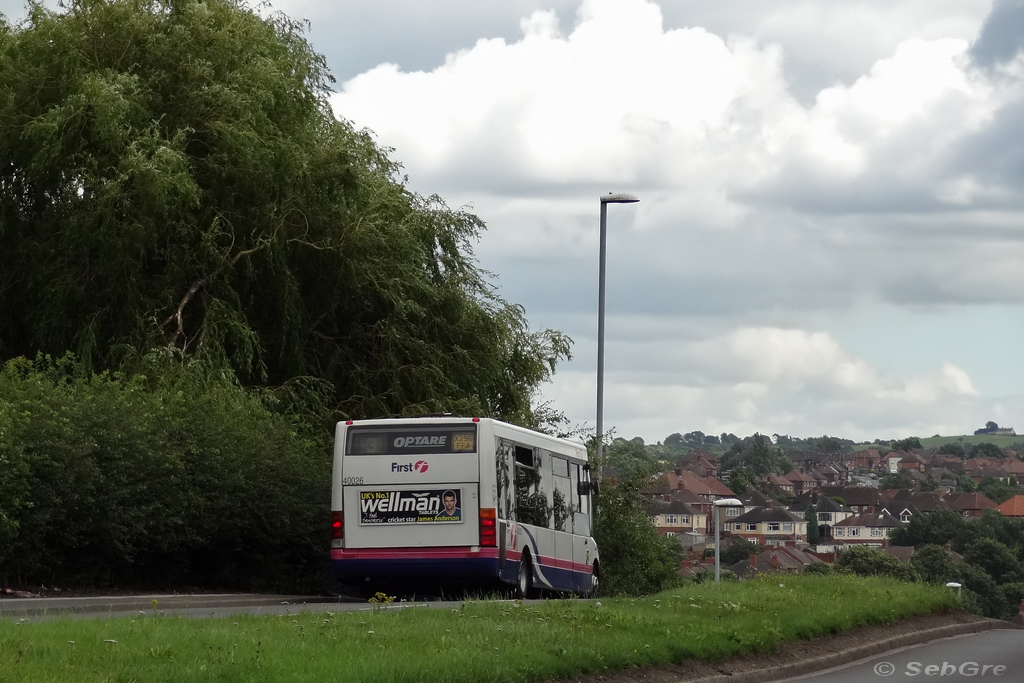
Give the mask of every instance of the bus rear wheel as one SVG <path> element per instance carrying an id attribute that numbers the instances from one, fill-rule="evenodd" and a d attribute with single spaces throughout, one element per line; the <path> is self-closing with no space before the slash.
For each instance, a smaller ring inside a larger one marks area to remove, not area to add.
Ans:
<path id="1" fill-rule="evenodd" d="M 529 555 L 524 553 L 520 562 L 516 585 L 516 598 L 522 600 L 531 598 L 533 593 L 532 584 L 532 564 Z"/>
<path id="2" fill-rule="evenodd" d="M 600 585 L 600 570 L 599 565 L 596 561 L 593 566 L 591 586 L 585 597 L 592 598 L 599 597 Z"/>

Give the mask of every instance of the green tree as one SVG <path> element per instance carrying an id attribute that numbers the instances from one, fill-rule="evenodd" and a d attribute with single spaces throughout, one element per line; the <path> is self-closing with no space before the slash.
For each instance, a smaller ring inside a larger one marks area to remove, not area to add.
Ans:
<path id="1" fill-rule="evenodd" d="M 807 523 L 807 544 L 816 545 L 819 541 L 819 530 L 816 510 L 815 506 L 809 506 L 804 514 L 804 518 Z"/>
<path id="2" fill-rule="evenodd" d="M 879 481 L 879 486 L 884 489 L 913 489 L 915 485 L 906 470 L 899 470 L 898 472 L 891 474 L 884 475 Z"/>
<path id="3" fill-rule="evenodd" d="M 965 597 L 965 603 L 977 605 L 978 611 L 986 617 L 1000 619 L 1009 616 L 1010 608 L 1004 592 L 984 569 L 964 561 L 958 568 L 961 576 L 962 589 Z"/>
<path id="4" fill-rule="evenodd" d="M 728 488 L 738 495 L 743 495 L 749 490 L 755 488 L 757 482 L 756 478 L 749 468 L 742 466 L 732 468 L 728 480 Z"/>
<path id="5" fill-rule="evenodd" d="M 657 464 L 650 450 L 639 437 L 628 440 L 620 437 L 615 439 L 605 447 L 604 454 L 608 464 L 614 468 L 623 479 L 646 477 L 654 474 L 657 468 Z"/>
<path id="6" fill-rule="evenodd" d="M 920 437 L 909 437 L 902 439 L 893 441 L 891 445 L 892 451 L 909 451 L 923 448 L 919 438 Z"/>
<path id="7" fill-rule="evenodd" d="M 684 452 L 686 447 L 686 442 L 680 433 L 674 433 L 665 438 L 664 444 L 673 454 L 680 454 Z"/>
<path id="8" fill-rule="evenodd" d="M 969 454 L 969 458 L 981 458 L 1002 459 L 1006 457 L 1005 451 L 995 444 L 987 442 L 974 444 L 971 448 Z"/>
<path id="9" fill-rule="evenodd" d="M 938 453 L 955 456 L 962 459 L 965 457 L 965 451 L 963 445 L 958 442 L 948 442 L 941 445 L 938 449 Z"/>
<path id="10" fill-rule="evenodd" d="M 843 551 L 834 563 L 834 567 L 838 570 L 864 576 L 886 576 L 905 581 L 911 581 L 916 580 L 917 576 L 913 568 L 895 557 L 879 550 L 860 546 L 854 546 Z"/>
<path id="11" fill-rule="evenodd" d="M 960 575 L 956 565 L 948 553 L 941 546 L 933 544 L 925 544 L 915 550 L 909 562 L 922 580 L 930 583 L 943 584 L 953 581 L 959 581 Z"/>
<path id="12" fill-rule="evenodd" d="M 998 504 L 1003 502 L 1020 493 L 1020 489 L 1016 484 L 1016 480 L 1012 479 L 1013 483 L 1008 483 L 993 477 L 984 477 L 977 483 L 977 491 Z"/>
<path id="13" fill-rule="evenodd" d="M 744 560 L 748 560 L 751 555 L 756 555 L 760 553 L 762 549 L 759 545 L 740 537 L 734 537 L 728 546 L 723 549 L 720 553 L 720 560 L 723 566 L 728 566 Z"/>
<path id="14" fill-rule="evenodd" d="M 839 439 L 825 435 L 816 440 L 815 447 L 824 454 L 833 455 L 839 455 L 842 449 L 842 443 Z"/>
<path id="15" fill-rule="evenodd" d="M 315 386 L 304 398 L 320 397 L 341 416 L 384 416 L 446 411 L 495 416 L 530 426 L 539 422 L 531 407 L 535 392 L 569 351 L 571 340 L 554 330 L 530 331 L 522 308 L 502 300 L 470 251 L 484 226 L 478 217 L 406 189 L 399 165 L 364 132 L 334 117 L 328 98 L 332 81 L 323 57 L 312 50 L 300 24 L 278 13 L 265 20 L 238 0 L 68 0 L 57 13 L 33 2 L 24 24 L 0 23 L 0 261 L 4 305 L 0 307 L 0 359 L 71 350 L 90 367 L 135 371 L 150 348 L 169 348 L 233 374 L 248 387 Z"/>
<path id="16" fill-rule="evenodd" d="M 907 525 L 897 527 L 892 531 L 891 540 L 892 545 L 922 547 L 929 544 L 941 546 L 948 542 L 952 542 L 957 549 L 961 548 L 959 542 L 967 532 L 967 523 L 962 516 L 949 509 L 938 509 L 927 514 L 914 515 Z"/>
<path id="17" fill-rule="evenodd" d="M 768 438 L 758 433 L 744 441 L 734 443 L 723 456 L 722 461 L 723 468 L 742 466 L 758 477 L 766 475 L 770 473 L 783 474 L 787 473 L 793 469 L 793 464 Z"/>
<path id="18" fill-rule="evenodd" d="M 595 539 L 601 551 L 602 591 L 608 594 L 623 594 L 640 595 L 656 592 L 670 587 L 678 578 L 677 572 L 682 550 L 676 539 L 660 536 L 645 512 L 647 501 L 639 490 L 646 485 L 645 479 L 632 479 L 620 483 L 616 486 L 602 486 L 594 532 Z"/>
<path id="19" fill-rule="evenodd" d="M 963 554 L 963 562 L 982 568 L 998 584 L 1019 582 L 1024 580 L 1021 564 L 1010 549 L 999 541 L 989 538 L 981 538 L 970 545 Z"/>

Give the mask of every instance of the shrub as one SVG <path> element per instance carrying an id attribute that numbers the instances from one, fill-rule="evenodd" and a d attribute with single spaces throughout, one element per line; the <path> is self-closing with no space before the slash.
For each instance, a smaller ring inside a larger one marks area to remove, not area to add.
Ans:
<path id="1" fill-rule="evenodd" d="M 209 380 L 199 367 L 168 365 L 159 378 L 91 373 L 73 359 L 18 359 L 8 362 L 0 372 L 0 533 L 6 538 L 0 551 L 0 579 L 25 584 L 187 584 L 248 589 L 270 587 L 294 589 L 314 583 L 325 562 L 323 533 L 328 515 L 330 448 L 296 419 L 271 411 L 261 398 L 247 393 L 225 378 Z"/>
<path id="2" fill-rule="evenodd" d="M 681 556 L 681 547 L 675 539 L 660 536 L 645 512 L 645 499 L 638 493 L 643 480 L 630 480 L 614 486 L 604 485 L 597 500 L 597 512 L 594 535 L 601 553 L 602 590 L 609 594 L 643 595 L 666 589 L 680 580 L 677 574 Z"/>

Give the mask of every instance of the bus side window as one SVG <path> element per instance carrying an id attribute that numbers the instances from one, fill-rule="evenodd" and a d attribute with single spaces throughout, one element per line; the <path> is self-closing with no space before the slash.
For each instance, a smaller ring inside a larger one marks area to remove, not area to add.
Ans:
<path id="1" fill-rule="evenodd" d="M 519 522 L 548 528 L 551 515 L 551 509 L 547 499 L 547 495 L 542 486 L 542 479 L 537 460 L 536 455 L 532 449 L 515 445 L 515 484 L 516 518 Z"/>
<path id="2" fill-rule="evenodd" d="M 508 519 L 512 504 L 511 497 L 512 495 L 509 470 L 513 456 L 514 446 L 502 439 L 496 438 L 495 459 L 498 516 L 503 519 Z"/>
<path id="3" fill-rule="evenodd" d="M 589 514 L 590 507 L 589 496 L 579 494 L 579 487 L 575 483 L 588 481 L 581 465 L 574 465 L 575 474 L 574 489 L 575 497 L 577 504 L 577 512 L 585 514 Z"/>
<path id="4" fill-rule="evenodd" d="M 572 495 L 573 491 L 569 474 L 569 464 L 566 459 L 553 456 L 551 460 L 553 477 L 552 506 L 554 529 L 562 531 L 572 531 L 572 515 L 575 510 L 575 506 Z"/>

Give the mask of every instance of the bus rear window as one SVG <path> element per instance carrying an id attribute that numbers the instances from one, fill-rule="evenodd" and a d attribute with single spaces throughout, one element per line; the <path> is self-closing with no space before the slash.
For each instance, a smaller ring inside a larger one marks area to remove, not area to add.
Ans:
<path id="1" fill-rule="evenodd" d="M 348 433 L 346 454 L 351 456 L 364 455 L 402 455 L 460 453 L 476 453 L 476 425 L 469 426 L 405 427 L 401 428 L 351 427 Z"/>

